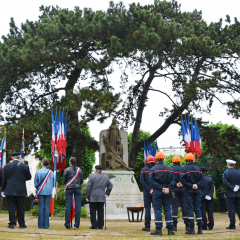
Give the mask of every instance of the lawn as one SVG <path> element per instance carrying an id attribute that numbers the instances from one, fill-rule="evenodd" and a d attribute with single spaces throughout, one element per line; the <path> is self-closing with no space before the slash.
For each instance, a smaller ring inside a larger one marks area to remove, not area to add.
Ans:
<path id="1" fill-rule="evenodd" d="M 126 220 L 107 220 L 107 229 L 99 230 L 93 230 L 89 229 L 90 225 L 90 219 L 81 219 L 80 229 L 76 230 L 72 229 L 68 230 L 64 228 L 64 219 L 55 217 L 50 220 L 50 228 L 47 230 L 38 229 L 37 224 L 37 217 L 33 217 L 28 212 L 25 217 L 27 229 L 20 229 L 17 227 L 14 229 L 7 229 L 8 218 L 8 214 L 4 213 L 0 213 L 0 233 L 1 239 L 73 239 L 77 238 L 92 239 L 163 239 L 170 239 L 170 238 L 167 234 L 167 229 L 163 227 L 163 236 L 151 236 L 149 232 L 142 232 L 141 229 L 144 225 L 144 222 L 136 223 L 130 223 Z M 185 228 L 182 220 L 179 221 L 178 230 L 175 234 L 175 236 L 171 236 L 172 239 L 240 239 L 240 230 L 239 221 L 236 222 L 237 229 L 233 231 L 225 229 L 229 222 L 227 214 L 222 214 L 216 213 L 214 215 L 215 223 L 214 230 L 210 231 L 203 231 L 203 235 L 199 235 L 189 236 L 184 234 Z M 152 221 L 152 226 L 155 224 Z M 151 228 L 154 230 L 154 227 Z"/>

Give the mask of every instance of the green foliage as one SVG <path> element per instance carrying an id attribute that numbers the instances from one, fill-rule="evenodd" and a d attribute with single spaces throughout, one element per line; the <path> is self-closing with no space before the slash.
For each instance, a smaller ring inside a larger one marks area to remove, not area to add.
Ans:
<path id="1" fill-rule="evenodd" d="M 176 154 L 172 155 L 174 154 L 172 154 L 168 155 L 165 159 L 164 164 L 170 167 L 172 167 L 173 166 L 172 159 L 175 155 Z M 185 159 L 184 161 L 184 156 L 178 155 L 181 159 L 182 160 L 180 164 L 183 168 L 186 164 Z"/>
<path id="2" fill-rule="evenodd" d="M 31 211 L 32 216 L 38 216 L 39 208 L 38 204 L 37 206 L 36 206 L 32 209 L 31 209 L 30 213 Z"/>
<path id="3" fill-rule="evenodd" d="M 27 196 L 25 199 L 25 203 L 24 205 L 25 211 L 29 211 L 32 207 L 32 197 Z M 2 210 L 8 210 L 7 198 L 5 196 L 3 199 L 3 205 Z"/>

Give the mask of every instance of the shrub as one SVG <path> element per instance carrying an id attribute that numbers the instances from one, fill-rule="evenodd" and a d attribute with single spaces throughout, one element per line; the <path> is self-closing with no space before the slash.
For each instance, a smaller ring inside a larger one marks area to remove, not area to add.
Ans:
<path id="1" fill-rule="evenodd" d="M 32 206 L 32 197 L 26 197 L 25 199 L 25 203 L 24 208 L 25 206 L 25 211 L 27 211 L 31 210 Z M 2 210 L 8 210 L 7 198 L 5 196 L 3 199 L 3 205 Z"/>

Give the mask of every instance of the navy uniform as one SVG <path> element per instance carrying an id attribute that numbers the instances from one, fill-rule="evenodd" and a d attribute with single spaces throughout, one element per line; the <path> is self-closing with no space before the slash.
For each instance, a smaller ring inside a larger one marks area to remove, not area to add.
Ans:
<path id="1" fill-rule="evenodd" d="M 145 213 L 145 227 L 141 229 L 144 231 L 150 231 L 151 215 L 151 207 L 152 199 L 153 187 L 150 182 L 149 178 L 149 174 L 150 170 L 155 164 L 155 158 L 151 155 L 146 158 L 146 167 L 142 168 L 141 172 L 140 173 L 140 183 L 142 184 L 143 188 L 144 199 Z"/>
<path id="2" fill-rule="evenodd" d="M 153 186 L 153 203 L 155 214 L 155 220 L 156 230 L 155 232 L 151 232 L 151 235 L 162 235 L 162 225 L 163 227 L 162 218 L 162 205 L 164 209 L 166 224 L 167 229 L 168 227 L 168 235 L 174 235 L 173 228 L 173 223 L 171 213 L 171 199 L 170 190 L 172 190 L 174 186 L 175 182 L 173 171 L 171 171 L 170 167 L 166 166 L 162 161 L 163 161 L 165 157 L 163 153 L 159 152 L 155 154 L 155 159 L 157 163 L 155 166 L 150 169 L 150 173 L 149 178 L 150 178 L 150 182 Z"/>
<path id="3" fill-rule="evenodd" d="M 209 229 L 210 230 L 212 230 L 214 225 L 213 210 L 213 202 L 214 184 L 212 178 L 205 175 L 207 170 L 205 167 L 201 167 L 201 172 L 202 170 L 204 182 L 202 187 L 201 188 L 201 209 L 203 225 L 202 226 L 202 230 L 207 230 L 207 226 Z M 206 211 L 207 211 L 209 221 L 208 225 L 207 222 Z"/>
<path id="4" fill-rule="evenodd" d="M 188 227 L 188 214 L 187 201 L 185 187 L 184 188 L 180 181 L 180 175 L 182 168 L 181 164 L 180 166 L 181 158 L 178 156 L 174 156 L 172 160 L 172 161 L 174 164 L 174 166 L 170 168 L 173 171 L 175 179 L 175 184 L 173 190 L 173 191 L 175 194 L 175 198 L 172 199 L 172 216 L 174 228 L 174 231 L 177 231 L 177 226 L 178 220 L 177 222 L 178 216 L 178 211 L 179 201 L 182 209 L 182 217 L 186 226 L 186 231 Z"/>
<path id="5" fill-rule="evenodd" d="M 223 212 L 227 213 L 226 202 L 225 197 L 226 199 L 226 192 L 222 189 L 221 185 L 217 191 L 217 196 L 219 201 L 220 209 L 221 212 L 219 213 L 225 213 Z"/>
<path id="6" fill-rule="evenodd" d="M 195 211 L 198 228 L 198 234 L 202 234 L 202 225 L 201 204 L 201 192 L 200 187 L 204 186 L 203 185 L 203 176 L 201 171 L 199 167 L 195 166 L 192 162 L 194 158 L 193 154 L 189 153 L 187 154 L 186 154 L 184 159 L 186 160 L 187 164 L 186 166 L 182 168 L 180 182 L 185 186 L 186 190 L 188 204 L 189 216 L 189 220 L 190 230 L 185 233 L 188 234 L 195 234 L 194 227 L 194 213 Z"/>
<path id="7" fill-rule="evenodd" d="M 25 197 L 27 196 L 26 181 L 31 180 L 31 174 L 29 168 L 26 164 L 20 163 L 19 158 L 20 160 L 20 152 L 16 153 L 13 153 L 12 156 L 13 161 L 5 165 L 2 180 L 2 191 L 6 195 L 7 199 L 9 214 L 9 225 L 8 227 L 13 229 L 16 224 L 16 220 L 15 211 L 17 208 L 17 215 L 20 228 L 26 228 L 24 217 L 25 213 L 24 205 L 25 203 Z"/>
<path id="8" fill-rule="evenodd" d="M 235 208 L 236 210 L 239 218 L 240 220 L 240 171 L 233 168 L 235 167 L 236 162 L 232 160 L 226 160 L 228 165 L 228 169 L 223 173 L 223 183 L 227 188 L 226 194 L 227 198 L 228 209 L 230 221 L 230 226 L 226 228 L 228 229 L 236 229 L 235 226 Z"/>

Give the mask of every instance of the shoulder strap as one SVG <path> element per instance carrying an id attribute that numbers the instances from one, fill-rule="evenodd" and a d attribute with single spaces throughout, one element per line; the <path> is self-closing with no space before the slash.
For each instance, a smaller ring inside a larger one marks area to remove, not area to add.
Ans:
<path id="1" fill-rule="evenodd" d="M 49 170 L 46 175 L 42 180 L 38 187 L 38 189 L 36 194 L 38 197 L 40 193 L 47 181 L 49 177 L 52 172 L 53 171 Z"/>
<path id="2" fill-rule="evenodd" d="M 20 164 L 20 160 L 16 165 L 13 171 L 7 181 L 8 182 L 11 178 Z"/>
<path id="3" fill-rule="evenodd" d="M 71 182 L 75 182 L 74 181 L 80 172 L 80 167 L 77 167 L 76 172 L 72 179 L 70 179 L 67 183 L 65 187 L 64 192 L 66 192 L 67 187 L 73 183 Z"/>

